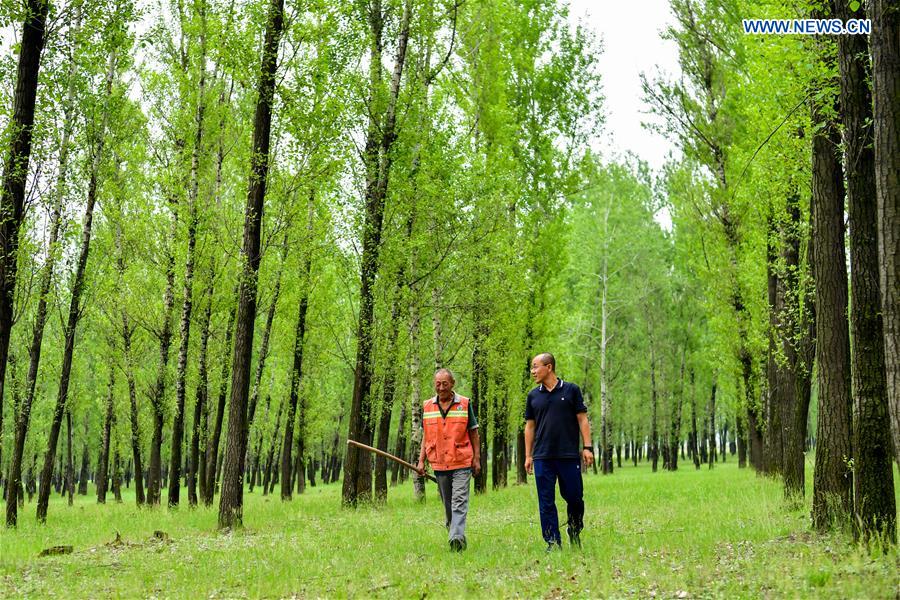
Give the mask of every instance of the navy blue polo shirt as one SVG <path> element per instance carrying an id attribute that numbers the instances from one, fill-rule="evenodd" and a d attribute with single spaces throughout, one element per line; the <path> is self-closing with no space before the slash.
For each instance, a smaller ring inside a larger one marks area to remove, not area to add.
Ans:
<path id="1" fill-rule="evenodd" d="M 583 446 L 577 418 L 577 414 L 587 411 L 580 388 L 575 384 L 559 379 L 555 387 L 551 391 L 541 385 L 530 391 L 527 397 L 525 412 L 525 420 L 534 420 L 536 425 L 532 457 L 536 459 L 553 459 L 580 458 Z"/>

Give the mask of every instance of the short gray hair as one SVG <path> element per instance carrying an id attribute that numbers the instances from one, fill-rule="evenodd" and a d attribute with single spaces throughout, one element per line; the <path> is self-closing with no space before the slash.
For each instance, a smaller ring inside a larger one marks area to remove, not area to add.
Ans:
<path id="1" fill-rule="evenodd" d="M 446 374 L 450 379 L 452 383 L 455 383 L 455 378 L 451 370 L 447 368 L 439 368 L 435 373 L 434 375 L 435 379 L 438 375 L 442 374 Z"/>

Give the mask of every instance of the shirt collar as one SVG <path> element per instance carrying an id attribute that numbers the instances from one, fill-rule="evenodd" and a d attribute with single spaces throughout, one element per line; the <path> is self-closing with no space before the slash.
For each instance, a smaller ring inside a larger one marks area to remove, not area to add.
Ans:
<path id="1" fill-rule="evenodd" d="M 452 398 L 451 406 L 454 404 L 460 403 L 459 395 L 455 392 L 454 391 L 453 400 Z M 438 397 L 437 395 L 432 398 L 432 402 L 435 404 L 439 403 Z"/>
<path id="2" fill-rule="evenodd" d="M 563 385 L 564 381 L 560 378 L 558 378 L 557 384 L 553 387 L 555 388 L 549 390 L 545 388 L 544 384 L 540 384 L 539 389 L 543 392 L 552 392 L 559 388 Z"/>

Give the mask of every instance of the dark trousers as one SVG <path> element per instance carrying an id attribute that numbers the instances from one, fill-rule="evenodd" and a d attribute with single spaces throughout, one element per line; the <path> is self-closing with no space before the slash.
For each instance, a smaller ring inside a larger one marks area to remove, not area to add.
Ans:
<path id="1" fill-rule="evenodd" d="M 583 526 L 584 507 L 581 459 L 574 459 L 535 459 L 533 463 L 534 476 L 537 489 L 542 533 L 544 540 L 550 543 L 557 543 L 561 541 L 558 516 L 555 501 L 555 489 L 558 479 L 560 494 L 567 504 L 568 525 L 580 532 Z"/>

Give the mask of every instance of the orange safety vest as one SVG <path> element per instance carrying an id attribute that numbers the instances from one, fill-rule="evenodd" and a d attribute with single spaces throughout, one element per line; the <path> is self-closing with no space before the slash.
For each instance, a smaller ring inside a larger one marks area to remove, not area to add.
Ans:
<path id="1" fill-rule="evenodd" d="M 474 453 L 468 434 L 468 408 L 470 399 L 457 395 L 448 412 L 446 418 L 442 417 L 436 396 L 423 403 L 423 414 L 424 442 L 428 460 L 434 470 L 440 471 L 471 467 Z"/>

